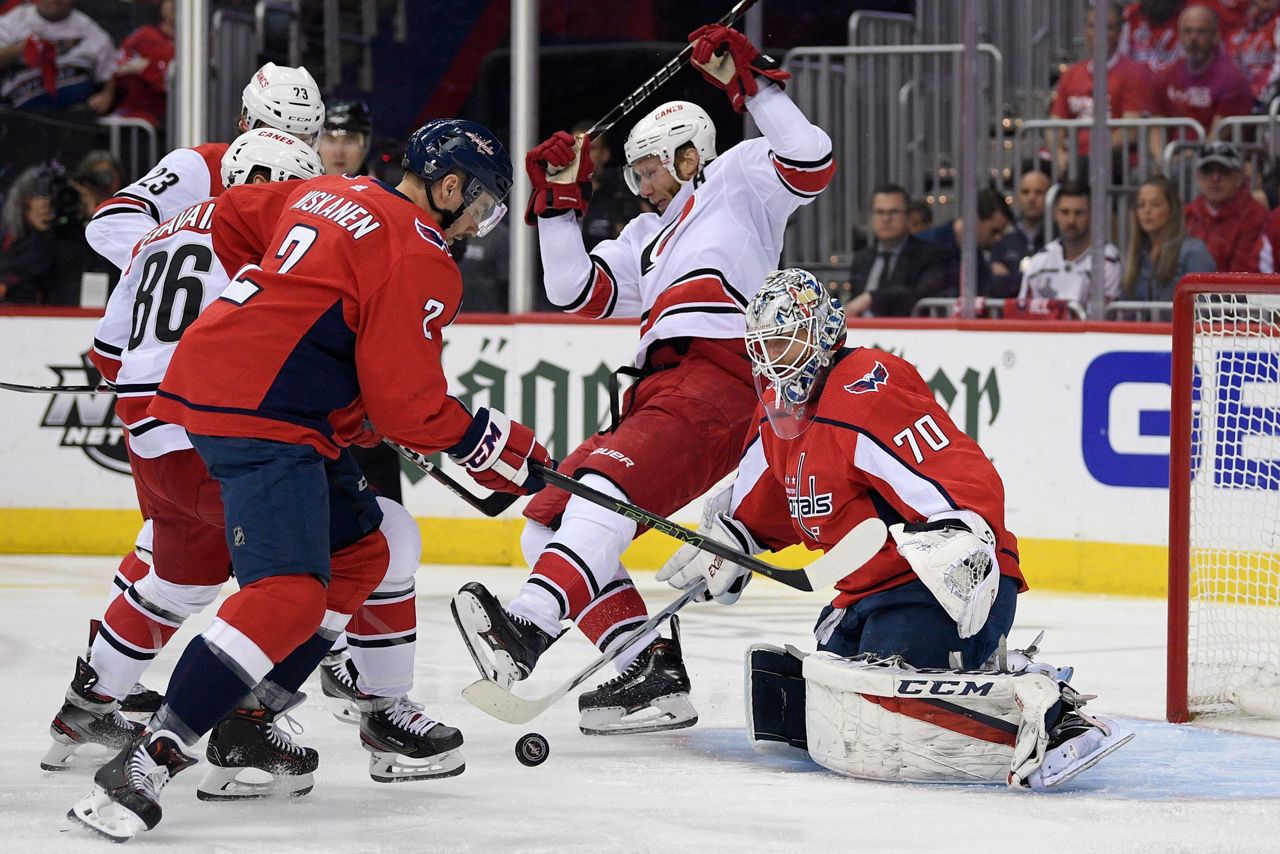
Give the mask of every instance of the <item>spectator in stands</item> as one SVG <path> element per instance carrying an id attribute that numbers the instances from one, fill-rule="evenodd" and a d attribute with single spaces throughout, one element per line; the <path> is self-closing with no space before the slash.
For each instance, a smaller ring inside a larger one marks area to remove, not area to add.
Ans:
<path id="1" fill-rule="evenodd" d="M 21 173 L 6 198 L 2 216 L 5 234 L 0 242 L 0 283 L 6 303 L 79 305 L 82 274 L 92 266 L 93 254 L 84 236 L 84 224 L 92 213 L 86 194 L 69 179 L 61 165 L 53 162 L 29 168 Z"/>
<path id="2" fill-rule="evenodd" d="M 18 6 L 0 17 L 0 104 L 21 109 L 56 109 L 85 104 L 96 113 L 104 114 L 111 108 L 115 95 L 113 76 L 115 65 L 115 49 L 108 34 L 85 14 L 73 8 L 74 0 L 36 0 L 32 4 Z"/>
<path id="3" fill-rule="evenodd" d="M 74 185 L 78 188 L 84 197 L 87 209 L 91 212 L 108 199 L 113 197 L 124 186 L 122 166 L 108 150 L 99 149 L 90 152 L 81 160 L 76 169 Z"/>
<path id="4" fill-rule="evenodd" d="M 1186 4 L 1186 0 L 1141 0 L 1132 3 L 1124 10 L 1123 23 L 1118 49 L 1120 54 L 1145 65 L 1154 73 L 1160 72 L 1181 56 L 1177 27 L 1178 16 Z"/>
<path id="5" fill-rule="evenodd" d="M 1109 61 L 1107 68 L 1108 113 L 1111 118 L 1137 118 L 1151 113 L 1152 75 L 1146 64 L 1117 53 L 1121 30 L 1121 10 L 1115 3 L 1109 2 L 1105 6 L 1108 14 L 1107 36 Z M 1095 12 L 1091 7 L 1087 14 L 1085 30 L 1086 59 L 1069 66 L 1059 80 L 1050 112 L 1053 117 L 1065 119 L 1093 119 L 1093 47 Z M 1060 170 L 1067 171 L 1071 156 L 1067 133 L 1054 133 L 1051 142 L 1051 148 L 1057 151 Z M 1077 132 L 1076 158 L 1081 161 L 1089 156 L 1090 130 L 1084 129 Z M 1111 133 L 1111 148 L 1117 155 L 1123 152 L 1126 134 L 1120 128 Z"/>
<path id="6" fill-rule="evenodd" d="M 1228 51 L 1249 80 L 1255 99 L 1254 112 L 1265 114 L 1271 101 L 1280 93 L 1280 70 L 1277 66 L 1277 40 L 1280 36 L 1280 0 L 1255 0 L 1250 7 L 1246 25 L 1234 33 L 1227 41 Z"/>
<path id="7" fill-rule="evenodd" d="M 612 151 L 602 134 L 591 140 L 590 151 L 594 167 L 591 178 L 592 195 L 581 223 L 585 245 L 588 251 L 603 240 L 616 238 L 627 223 L 644 210 L 645 202 L 626 188 L 619 169 L 609 168 L 612 157 Z M 576 136 L 590 129 L 592 122 L 584 120 L 577 123 L 570 131 Z"/>
<path id="8" fill-rule="evenodd" d="M 979 191 L 977 200 L 978 220 L 975 236 L 979 253 L 977 295 L 1000 298 L 1016 296 L 1016 290 L 1010 290 L 1007 281 L 997 288 L 986 255 L 997 243 L 1013 220 L 1012 212 L 1003 196 L 990 188 Z M 919 233 L 917 237 L 940 249 L 946 264 L 949 295 L 959 295 L 961 266 L 961 247 L 964 224 L 961 219 L 957 218 Z"/>
<path id="9" fill-rule="evenodd" d="M 159 22 L 154 25 L 144 25 L 131 32 L 121 43 L 115 68 L 115 82 L 120 95 L 114 114 L 122 117 L 142 119 L 157 128 L 163 125 L 167 109 L 167 76 L 169 66 L 175 56 L 175 0 L 161 0 L 159 7 Z"/>
<path id="10" fill-rule="evenodd" d="M 1017 205 L 1019 215 L 1008 232 L 1001 237 L 991 252 L 991 268 L 998 290 L 1017 292 L 1021 281 L 1020 266 L 1023 260 L 1042 250 L 1046 244 L 1044 224 L 1046 195 L 1051 185 L 1048 175 L 1036 168 L 1024 173 L 1020 178 L 1017 191 Z"/>
<path id="11" fill-rule="evenodd" d="M 1243 161 L 1238 148 L 1230 143 L 1219 141 L 1200 146 L 1195 166 L 1199 196 L 1186 206 L 1186 233 L 1205 242 L 1214 258 L 1217 272 L 1272 272 L 1271 245 L 1262 234 L 1268 211 L 1252 195 L 1244 177 Z"/>
<path id="12" fill-rule="evenodd" d="M 1139 188 L 1131 216 L 1124 268 L 1121 280 L 1121 299 L 1128 300 L 1171 302 L 1177 282 L 1184 274 L 1198 272 L 1214 272 L 1216 267 L 1213 257 L 1203 242 L 1185 234 L 1182 204 L 1175 185 L 1162 175 L 1147 179 Z"/>
<path id="13" fill-rule="evenodd" d="M 848 291 L 842 295 L 847 316 L 909 316 L 915 303 L 922 298 L 942 296 L 947 287 L 943 259 L 938 250 L 910 233 L 907 224 L 908 193 L 900 185 L 888 184 L 874 189 L 871 201 L 872 234 L 875 241 L 853 255 Z"/>
<path id="14" fill-rule="evenodd" d="M 922 199 L 917 199 L 909 202 L 907 209 L 907 223 L 908 229 L 913 236 L 933 226 L 933 211 L 928 202 Z"/>
<path id="15" fill-rule="evenodd" d="M 1209 136 L 1223 117 L 1250 114 L 1254 98 L 1248 80 L 1231 59 L 1221 49 L 1217 18 L 1210 8 L 1199 4 L 1185 8 L 1179 17 L 1178 32 L 1183 55 L 1161 73 L 1157 81 L 1153 111 L 1157 115 L 1172 117 L 1187 117 L 1198 121 Z"/>
<path id="16" fill-rule="evenodd" d="M 469 237 L 455 244 L 452 251 L 463 280 L 466 284 L 462 309 L 467 313 L 507 313 L 509 305 L 509 227 L 504 220 L 483 237 Z"/>
<path id="17" fill-rule="evenodd" d="M 1072 300 L 1084 306 L 1089 302 L 1092 290 L 1092 270 L 1090 214 L 1090 189 L 1086 183 L 1075 181 L 1066 181 L 1059 185 L 1053 206 L 1053 217 L 1059 236 L 1028 260 L 1023 274 L 1019 298 Z M 1103 294 L 1107 301 L 1115 299 L 1119 292 L 1120 278 L 1120 260 L 1118 248 L 1107 242 L 1104 253 L 1105 263 Z"/>
<path id="18" fill-rule="evenodd" d="M 360 175 L 367 174 L 367 163 L 371 145 L 373 127 L 370 109 L 363 100 L 355 99 L 333 100 L 326 104 L 326 112 L 317 150 L 327 175 L 342 174 Z"/>
<path id="19" fill-rule="evenodd" d="M 1240 30 L 1246 28 L 1253 8 L 1260 0 L 1203 0 L 1214 11 L 1219 21 L 1224 41 L 1235 35 Z"/>

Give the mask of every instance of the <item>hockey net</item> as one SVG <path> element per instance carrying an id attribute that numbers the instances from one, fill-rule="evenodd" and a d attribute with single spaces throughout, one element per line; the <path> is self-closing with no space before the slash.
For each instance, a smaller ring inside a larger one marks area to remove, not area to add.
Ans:
<path id="1" fill-rule="evenodd" d="M 1176 295 L 1173 337 L 1170 515 L 1168 719 L 1181 722 L 1200 715 L 1241 714 L 1280 718 L 1280 276 L 1188 276 Z"/>

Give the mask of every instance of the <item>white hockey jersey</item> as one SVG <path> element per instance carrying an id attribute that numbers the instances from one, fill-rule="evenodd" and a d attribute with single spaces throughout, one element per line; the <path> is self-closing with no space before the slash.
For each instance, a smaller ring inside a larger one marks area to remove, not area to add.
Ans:
<path id="1" fill-rule="evenodd" d="M 594 318 L 639 317 L 642 325 L 634 363 L 642 366 L 653 343 L 680 337 L 741 338 L 744 334 L 744 309 L 770 271 L 777 269 L 787 220 L 798 207 L 809 202 L 826 187 L 834 173 L 830 138 L 807 119 L 782 90 L 770 83 L 745 103 L 765 137 L 740 142 L 710 162 L 694 179 L 684 184 L 662 215 L 645 212 L 628 223 L 617 239 L 602 241 L 587 255 L 576 217 L 568 215 L 537 220 L 548 298 L 566 311 Z"/>
<path id="2" fill-rule="evenodd" d="M 1046 245 L 1044 249 L 1022 262 L 1022 283 L 1018 298 L 1036 298 L 1072 300 L 1086 306 L 1090 297 L 1092 274 L 1091 250 L 1086 250 L 1083 255 L 1073 261 L 1066 261 L 1060 239 L 1055 239 Z M 1121 269 L 1119 251 L 1114 245 L 1106 243 L 1104 254 L 1105 259 L 1103 293 L 1108 302 L 1119 296 Z"/>
<path id="3" fill-rule="evenodd" d="M 33 35 L 53 44 L 57 52 L 56 67 L 56 94 L 49 93 L 44 86 L 42 68 L 26 66 L 21 55 L 8 68 L 0 69 L 0 104 L 14 108 L 33 109 L 63 108 L 81 103 L 92 94 L 97 85 L 109 81 L 115 70 L 116 51 L 109 35 L 85 13 L 74 9 L 60 21 L 50 21 L 41 16 L 35 5 L 23 4 L 0 16 L 0 45 L 5 46 L 24 42 Z"/>

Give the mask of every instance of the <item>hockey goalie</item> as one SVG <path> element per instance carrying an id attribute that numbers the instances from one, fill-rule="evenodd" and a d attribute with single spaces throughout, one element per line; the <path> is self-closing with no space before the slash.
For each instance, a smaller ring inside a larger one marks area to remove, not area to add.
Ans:
<path id="1" fill-rule="evenodd" d="M 828 551 L 862 520 L 879 517 L 893 536 L 863 567 L 851 566 L 816 623 L 817 653 L 808 656 L 761 644 L 748 651 L 747 678 L 748 724 L 753 740 L 801 747 L 822 766 L 857 777 L 918 782 L 1001 782 L 1043 790 L 1060 785 L 1125 744 L 1133 734 L 1080 710 L 1088 698 L 1068 684 L 1073 672 L 1033 661 L 1034 650 L 1005 651 L 1019 593 L 1025 590 L 1015 536 L 1005 527 L 1003 482 L 978 443 L 958 429 L 911 364 L 879 349 L 847 346 L 844 312 L 809 272 L 792 269 L 771 272 L 746 309 L 746 343 L 760 404 L 734 483 L 708 499 L 699 533 L 753 554 L 797 544 Z M 709 597 L 728 605 L 739 598 L 751 574 L 745 569 L 687 545 L 676 553 L 657 575 L 681 590 L 705 580 Z"/>

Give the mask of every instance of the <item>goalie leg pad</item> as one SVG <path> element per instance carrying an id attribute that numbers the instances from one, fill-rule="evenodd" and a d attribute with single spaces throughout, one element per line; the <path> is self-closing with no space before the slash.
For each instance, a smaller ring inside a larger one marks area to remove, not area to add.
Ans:
<path id="1" fill-rule="evenodd" d="M 778 646 L 760 643 L 751 645 L 746 652 L 744 684 L 746 689 L 747 731 L 753 748 L 760 752 L 799 750 L 807 754 L 807 738 L 805 724 L 805 707 L 806 691 L 801 658 Z"/>

